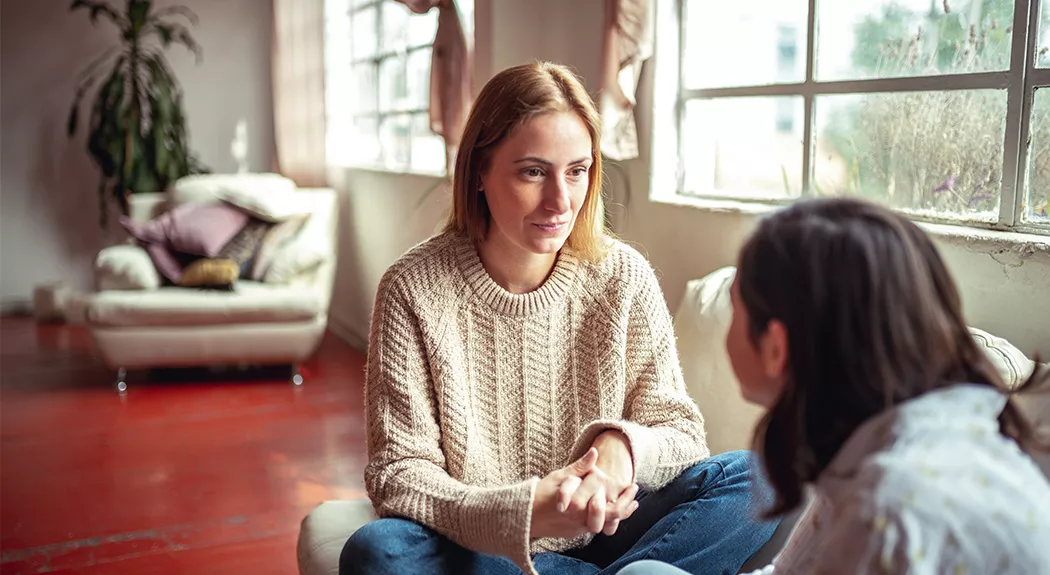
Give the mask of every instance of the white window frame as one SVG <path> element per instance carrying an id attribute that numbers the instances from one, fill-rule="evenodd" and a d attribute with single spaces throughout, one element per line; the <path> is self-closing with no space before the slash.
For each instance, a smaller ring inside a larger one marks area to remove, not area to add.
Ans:
<path id="1" fill-rule="evenodd" d="M 813 160 L 815 153 L 814 126 L 814 105 L 817 95 L 992 89 L 1006 90 L 1007 112 L 998 220 L 994 222 L 984 222 L 949 214 L 935 216 L 902 210 L 915 220 L 1048 235 L 1050 226 L 1023 221 L 1022 212 L 1027 182 L 1029 122 L 1034 94 L 1037 88 L 1050 87 L 1050 68 L 1037 68 L 1035 55 L 1040 3 L 1047 0 L 1015 0 L 1010 68 L 1002 71 L 917 77 L 880 78 L 839 81 L 816 81 L 815 76 L 818 0 L 809 0 L 805 49 L 805 73 L 803 82 L 739 87 L 685 89 L 681 84 L 684 13 L 684 0 L 657 0 L 656 23 L 657 29 L 654 80 L 652 198 L 673 203 L 690 203 L 688 198 L 697 198 L 715 204 L 742 206 L 745 211 L 751 206 L 788 204 L 795 199 L 746 199 L 715 192 L 682 194 L 684 170 L 680 152 L 679 132 L 686 100 L 772 96 L 801 96 L 804 102 L 801 198 L 812 197 Z M 674 158 L 676 165 L 672 166 L 661 158 Z"/>
<path id="2" fill-rule="evenodd" d="M 446 175 L 447 163 L 444 150 L 441 156 L 442 168 L 433 170 L 429 170 L 413 167 L 411 145 L 408 154 L 407 167 L 391 167 L 383 155 L 392 152 L 383 148 L 382 137 L 383 120 L 391 116 L 408 116 L 413 117 L 429 114 L 429 84 L 426 88 L 428 105 L 421 108 L 400 109 L 384 111 L 381 103 L 382 65 L 385 61 L 395 58 L 407 57 L 416 52 L 433 49 L 434 41 L 433 37 L 429 42 L 407 46 L 401 49 L 380 49 L 383 43 L 383 5 L 396 0 L 368 0 L 357 4 L 350 2 L 344 17 L 348 18 L 350 30 L 352 34 L 354 15 L 370 9 L 375 9 L 377 46 L 375 53 L 367 57 L 355 57 L 351 54 L 350 60 L 344 63 L 347 74 L 351 74 L 355 67 L 363 65 L 371 65 L 374 71 L 375 84 L 373 88 L 375 92 L 376 110 L 369 112 L 355 112 L 349 116 L 354 119 L 363 118 L 374 119 L 376 124 L 376 136 L 380 146 L 379 156 L 375 162 L 347 160 L 341 163 L 343 167 L 398 174 L 412 174 L 442 177 Z M 408 6 L 400 5 L 403 9 L 408 10 Z M 410 17 L 422 17 L 413 13 Z"/>

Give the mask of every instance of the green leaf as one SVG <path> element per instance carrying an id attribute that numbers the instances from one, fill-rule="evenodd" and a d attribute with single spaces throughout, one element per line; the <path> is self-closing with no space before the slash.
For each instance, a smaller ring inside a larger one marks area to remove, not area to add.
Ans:
<path id="1" fill-rule="evenodd" d="M 173 14 L 178 14 L 184 16 L 191 24 L 195 25 L 199 23 L 199 18 L 192 10 L 184 6 L 170 6 L 154 12 L 152 19 L 156 21 L 163 17 Z"/>
<path id="2" fill-rule="evenodd" d="M 85 8 L 90 10 L 90 19 L 93 24 L 97 24 L 99 14 L 106 16 L 108 19 L 119 27 L 123 25 L 123 20 L 119 13 L 107 3 L 87 0 L 75 0 L 70 7 L 70 12 Z"/>
<path id="3" fill-rule="evenodd" d="M 128 11 L 128 16 L 132 31 L 138 31 L 144 28 L 148 21 L 149 12 L 151 8 L 151 0 L 130 0 Z"/>

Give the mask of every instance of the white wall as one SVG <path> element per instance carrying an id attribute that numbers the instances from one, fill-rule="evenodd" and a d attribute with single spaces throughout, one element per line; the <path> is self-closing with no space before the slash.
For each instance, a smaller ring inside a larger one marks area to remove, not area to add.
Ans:
<path id="1" fill-rule="evenodd" d="M 613 165 L 605 169 L 614 200 L 615 225 L 620 236 L 643 251 L 657 268 L 672 312 L 681 298 L 687 281 L 734 262 L 737 251 L 756 221 L 754 216 L 736 212 L 719 212 L 650 201 L 649 131 L 651 127 L 651 66 L 646 66 L 639 106 L 639 131 L 642 136 L 642 158 L 622 163 L 627 179 Z M 434 179 L 350 170 L 345 177 L 344 241 L 337 298 L 333 305 L 333 324 L 349 340 L 361 347 L 367 337 L 368 315 L 380 275 L 401 252 L 431 235 L 447 207 L 447 193 L 434 194 L 418 210 L 411 207 Z M 599 77 L 603 1 L 591 0 L 521 2 L 508 0 L 477 0 L 477 88 L 501 68 L 534 59 L 552 59 L 576 67 L 593 93 Z M 1050 290 L 1050 253 L 1035 253 L 1022 262 L 1011 254 L 1013 246 L 939 239 L 945 257 L 960 285 L 970 323 L 1011 340 L 1028 354 L 1037 351 L 1050 358 L 1050 310 L 1046 307 Z"/>
<path id="2" fill-rule="evenodd" d="M 0 8 L 0 118 L 3 122 L 0 176 L 0 302 L 6 308 L 21 307 L 38 283 L 63 281 L 76 288 L 89 289 L 92 284 L 91 266 L 94 254 L 108 241 L 98 224 L 97 173 L 85 150 L 84 109 L 77 139 L 72 142 L 65 137 L 65 123 L 78 73 L 97 55 L 116 42 L 115 28 L 104 22 L 92 27 L 86 11 L 69 14 L 67 0 L 4 0 Z M 234 171 L 237 165 L 229 150 L 236 123 L 243 118 L 248 126 L 249 147 L 248 162 L 252 170 L 271 170 L 274 149 L 270 74 L 271 0 L 182 0 L 200 16 L 200 24 L 191 31 L 205 52 L 200 66 L 182 47 L 171 47 L 167 56 L 182 86 L 191 146 L 214 172 Z M 109 239 L 121 237 L 118 224 L 111 218 Z M 177 3 L 168 0 L 156 3 L 161 6 Z"/>

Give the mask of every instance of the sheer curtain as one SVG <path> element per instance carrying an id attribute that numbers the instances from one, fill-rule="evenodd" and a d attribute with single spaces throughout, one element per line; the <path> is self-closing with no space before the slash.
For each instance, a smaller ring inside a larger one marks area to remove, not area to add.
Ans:
<path id="1" fill-rule="evenodd" d="M 324 47 L 324 0 L 273 0 L 274 28 L 272 64 L 275 146 L 275 171 L 290 178 L 302 187 L 327 185 L 325 138 L 326 134 Z"/>
<path id="2" fill-rule="evenodd" d="M 472 52 L 472 43 L 467 39 L 461 19 L 462 15 L 454 0 L 397 0 L 417 14 L 423 14 L 432 9 L 438 9 L 438 25 L 433 48 L 430 77 L 430 96 L 429 113 L 431 130 L 443 137 L 446 147 L 446 164 L 450 175 L 453 168 L 452 163 L 471 104 Z"/>
<path id="3" fill-rule="evenodd" d="M 643 63 L 653 55 L 653 40 L 654 0 L 606 0 L 603 45 L 600 109 L 603 121 L 602 153 L 613 160 L 624 160 L 637 157 L 639 152 L 634 114 L 637 87 Z"/>

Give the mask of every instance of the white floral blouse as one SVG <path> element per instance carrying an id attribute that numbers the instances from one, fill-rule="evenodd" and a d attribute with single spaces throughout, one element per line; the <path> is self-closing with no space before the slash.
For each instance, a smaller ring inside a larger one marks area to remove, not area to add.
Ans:
<path id="1" fill-rule="evenodd" d="M 868 421 L 853 434 L 814 486 L 814 499 L 774 564 L 751 575 L 889 574 L 947 574 L 1050 575 L 1050 484 L 1032 460 L 1011 440 L 1000 434 L 997 419 L 1006 401 L 1000 392 L 985 386 L 962 384 L 924 394 Z"/>

